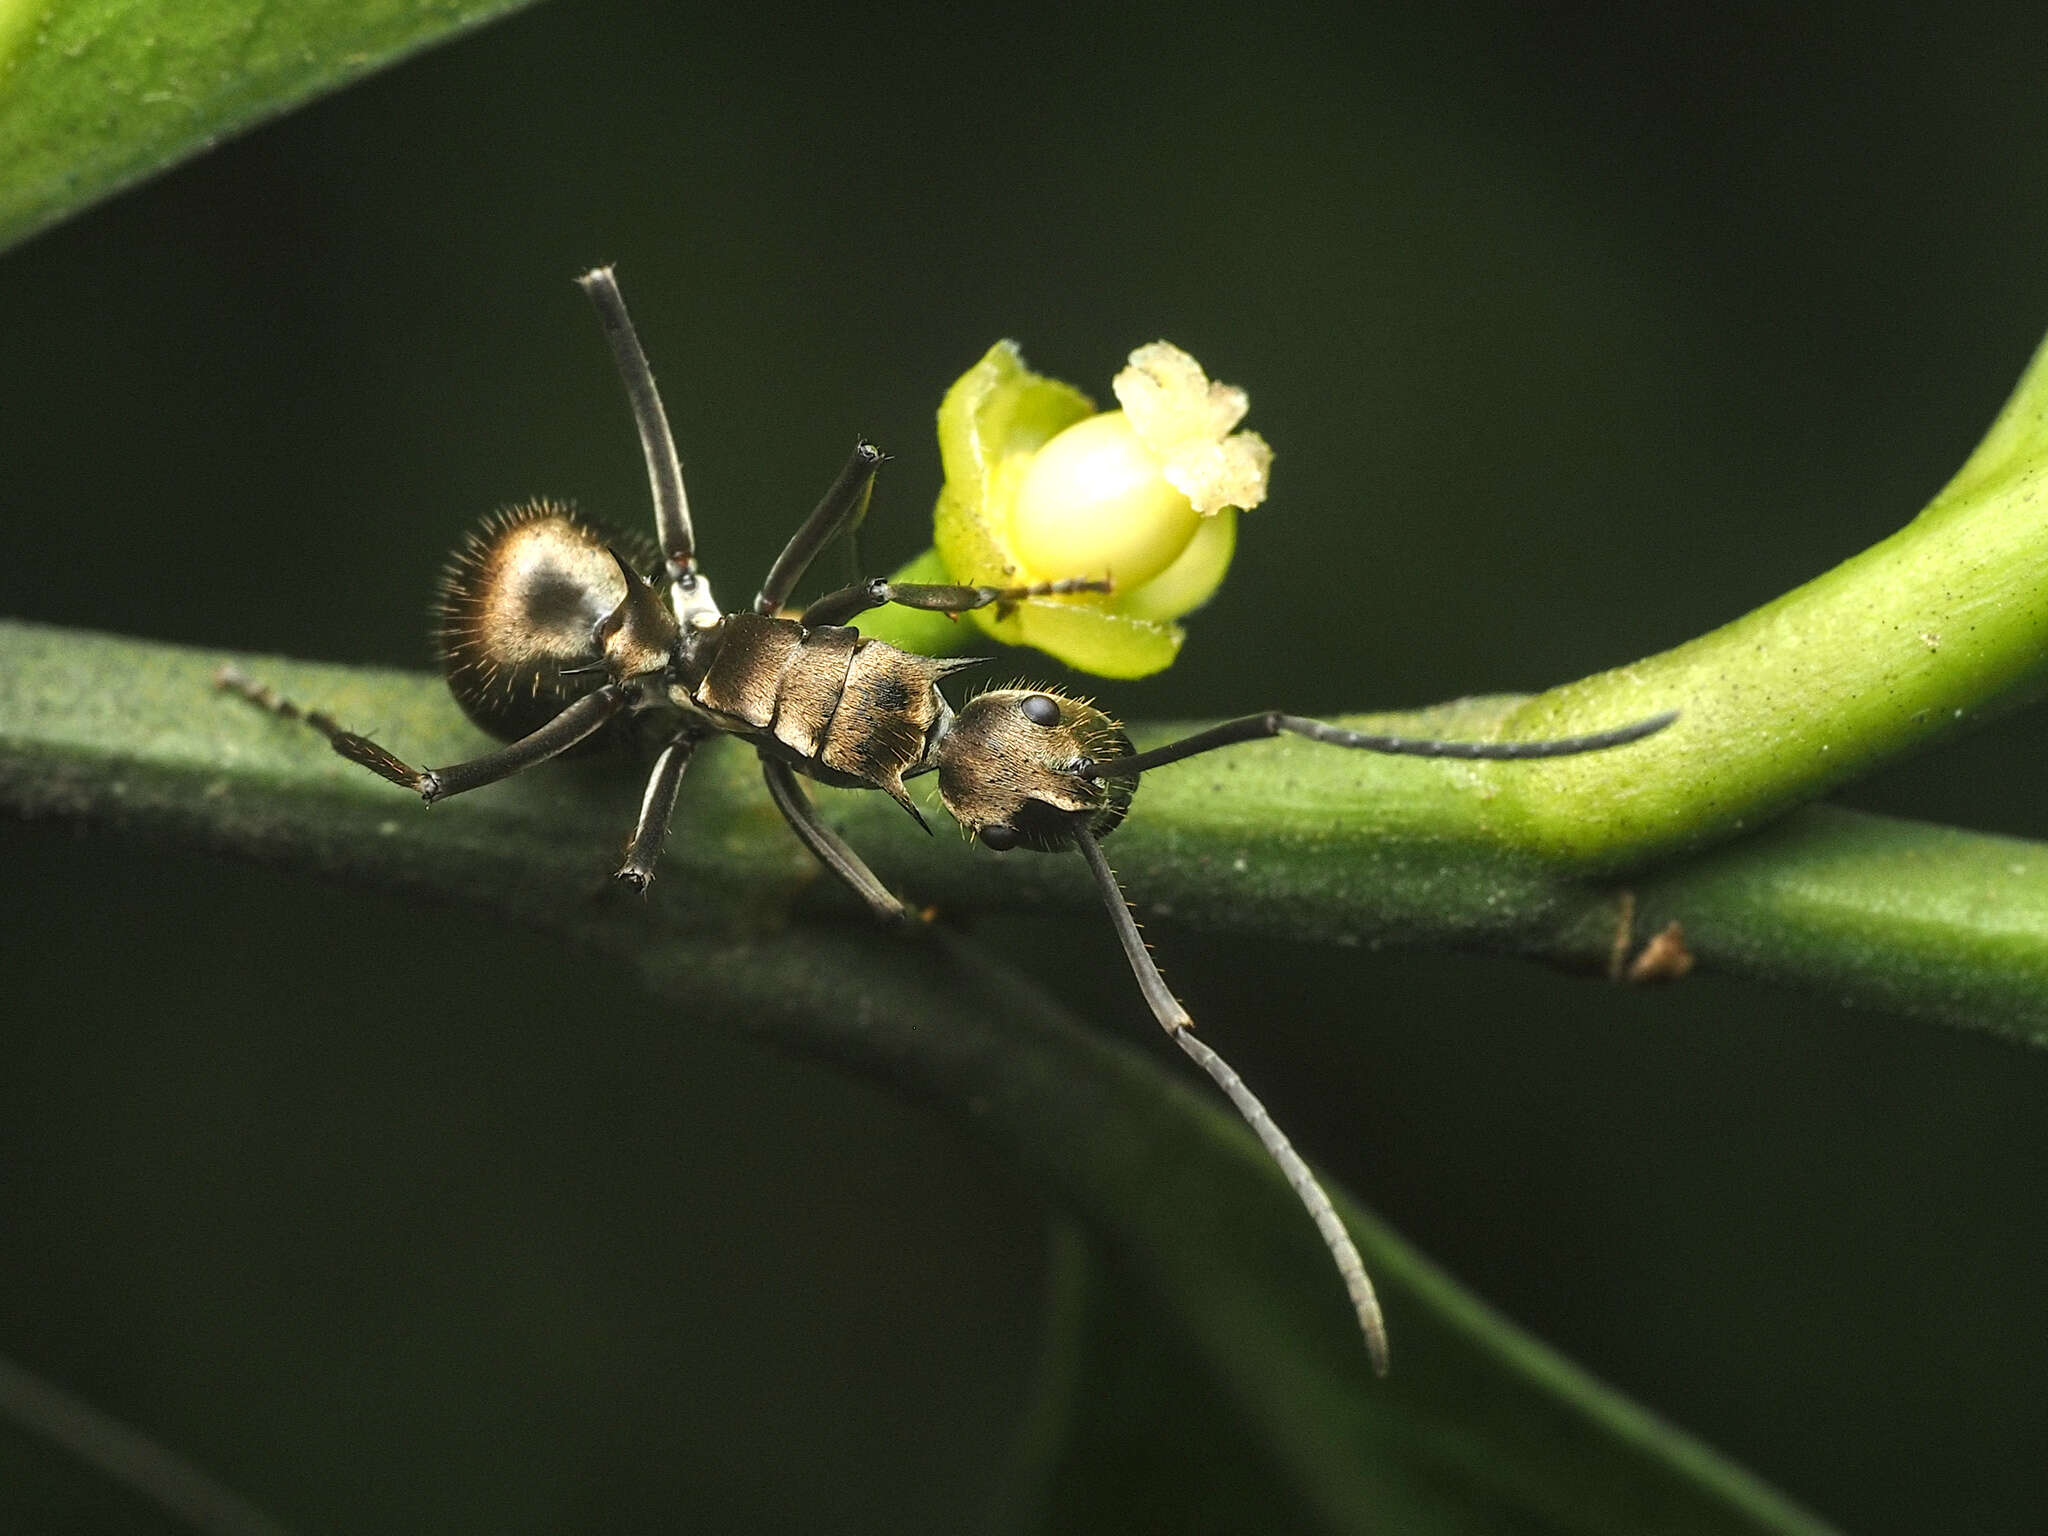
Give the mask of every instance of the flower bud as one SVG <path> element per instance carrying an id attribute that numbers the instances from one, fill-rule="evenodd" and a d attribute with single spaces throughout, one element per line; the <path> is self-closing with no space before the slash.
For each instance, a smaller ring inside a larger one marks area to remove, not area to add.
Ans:
<path id="1" fill-rule="evenodd" d="M 1002 341 L 950 389 L 938 415 L 946 479 L 935 518 L 936 549 L 953 581 L 1011 587 L 1075 577 L 1108 577 L 1113 591 L 1029 599 L 1005 614 L 979 609 L 972 619 L 1001 641 L 1037 647 L 1078 668 L 1108 676 L 1138 677 L 1170 665 L 1185 635 L 1175 620 L 1206 601 L 1221 583 L 1234 549 L 1236 512 L 1264 500 L 1272 454 L 1257 433 L 1234 431 L 1249 405 L 1243 391 L 1211 382 L 1194 359 L 1163 341 L 1138 348 L 1112 385 L 1123 409 L 1100 415 L 1078 390 L 1028 371 L 1015 344 Z"/>

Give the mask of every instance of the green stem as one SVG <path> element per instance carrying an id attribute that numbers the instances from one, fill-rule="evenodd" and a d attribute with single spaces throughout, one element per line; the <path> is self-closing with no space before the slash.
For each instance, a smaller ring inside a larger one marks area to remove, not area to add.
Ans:
<path id="1" fill-rule="evenodd" d="M 1543 694 L 1503 722 L 1516 735 L 1565 734 L 1676 707 L 1684 712 L 1677 727 L 1627 753 L 1556 761 L 1498 781 L 1500 826 L 1513 845 L 1599 866 L 1631 865 L 1733 836 L 1899 755 L 1952 736 L 2039 693 L 2048 677 L 2048 348 L 2044 343 L 1976 452 L 1926 510 L 1892 537 L 1743 618 L 1671 651 Z"/>
<path id="2" fill-rule="evenodd" d="M 637 806 L 636 766 L 601 755 L 556 765 L 427 812 L 409 797 L 334 756 L 309 732 L 213 692 L 211 675 L 225 659 L 433 763 L 457 760 L 483 745 L 433 678 L 192 651 L 72 631 L 0 622 L 0 803 L 26 814 L 63 814 L 352 875 L 489 893 L 497 906 L 540 921 L 558 910 L 565 890 L 597 889 Z M 1192 760 L 1147 776 L 1135 814 L 1109 845 L 1141 911 L 1191 927 L 1353 944 L 1432 941 L 1510 950 L 1597 968 L 1613 946 L 1626 887 L 1510 844 L 1498 809 L 1503 779 L 1532 765 L 1465 766 L 1351 753 L 1286 738 Z M 1831 996 L 2048 1043 L 2048 852 L 2035 844 L 1815 808 L 1758 837 L 1659 872 L 1636 892 L 1635 942 L 1676 916 L 1704 965 L 1824 989 Z M 701 753 L 682 791 L 690 879 L 657 880 L 651 901 L 619 909 L 631 931 L 721 932 L 739 912 L 775 912 L 819 881 L 818 872 L 769 808 L 750 755 L 729 742 Z M 954 914 L 1024 905 L 1096 913 L 1079 860 L 989 850 L 922 834 L 882 796 L 824 791 L 825 811 L 894 887 Z M 1478 700 L 1370 723 L 1412 733 L 1487 735 L 1524 705 L 1514 700 Z"/>

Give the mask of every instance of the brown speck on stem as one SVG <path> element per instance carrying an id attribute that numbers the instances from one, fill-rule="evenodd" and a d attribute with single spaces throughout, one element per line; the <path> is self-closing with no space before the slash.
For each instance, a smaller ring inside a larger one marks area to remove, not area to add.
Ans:
<path id="1" fill-rule="evenodd" d="M 1686 944 L 1681 923 L 1673 920 L 1647 943 L 1627 968 L 1626 979 L 1630 984 L 1639 985 L 1676 981 L 1689 974 L 1697 961 Z"/>

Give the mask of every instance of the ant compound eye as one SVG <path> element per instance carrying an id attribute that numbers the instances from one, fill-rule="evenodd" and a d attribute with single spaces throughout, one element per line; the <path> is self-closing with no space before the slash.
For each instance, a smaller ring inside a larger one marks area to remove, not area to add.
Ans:
<path id="1" fill-rule="evenodd" d="M 1060 707 L 1054 699 L 1043 694 L 1029 694 L 1019 702 L 1019 709 L 1028 721 L 1037 726 L 1049 728 L 1059 725 L 1062 717 Z"/>
<path id="2" fill-rule="evenodd" d="M 978 834 L 981 842 L 990 849 L 999 852 L 1007 852 L 1019 845 L 1020 835 L 1014 827 L 1001 824 L 992 824 L 982 828 Z"/>

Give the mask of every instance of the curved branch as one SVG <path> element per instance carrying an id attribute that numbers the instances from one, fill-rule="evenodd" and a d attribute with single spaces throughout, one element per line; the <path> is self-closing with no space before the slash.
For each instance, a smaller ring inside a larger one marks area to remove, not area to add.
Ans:
<path id="1" fill-rule="evenodd" d="M 1626 766 L 1597 759 L 1563 759 L 1501 783 L 1501 812 L 1516 846 L 1614 867 L 1722 841 L 1909 751 L 1941 741 L 2039 694 L 2048 680 L 2048 357 L 2044 342 L 1976 451 L 1932 503 L 1901 531 L 1768 605 L 1674 650 L 1542 694 L 1504 722 L 1517 737 L 1565 734 L 1674 707 L 1685 711 L 1678 725 L 1631 754 Z"/>
<path id="2" fill-rule="evenodd" d="M 1515 846 L 1504 835 L 1502 783 L 1530 765 L 1455 765 L 1346 752 L 1292 739 L 1257 744 L 1153 773 L 1115 847 L 1133 896 L 1148 914 L 1197 927 L 1348 943 L 1440 941 L 1544 956 L 1580 968 L 1604 968 L 1628 908 L 1638 937 L 1680 918 L 1702 964 L 1826 990 L 1831 996 L 2048 1043 L 2048 848 L 1819 807 L 1696 861 L 1669 866 L 1633 890 Z M 211 678 L 223 660 L 433 760 L 457 760 L 480 742 L 428 677 L 207 653 L 71 631 L 0 622 L 0 804 L 26 815 L 65 814 L 336 874 L 477 894 L 525 921 L 555 922 L 568 893 L 601 892 L 634 816 L 637 776 L 602 753 L 552 766 L 432 811 L 329 752 L 313 734 L 214 693 Z M 817 868 L 782 827 L 760 791 L 751 756 L 709 745 L 684 785 L 677 821 L 692 878 L 658 881 L 647 904 L 621 893 L 599 912 L 637 934 L 724 932 L 735 911 L 785 907 L 817 882 Z M 895 889 L 954 913 L 1029 905 L 1090 912 L 1094 897 L 1076 863 L 922 837 L 880 796 L 826 791 L 820 804 Z M 1518 700 L 1477 700 L 1370 723 L 1413 734 L 1485 735 L 1522 710 Z M 1597 814 L 1603 789 L 1568 788 L 1558 815 Z"/>

